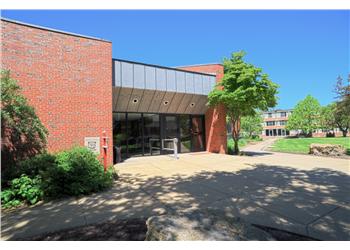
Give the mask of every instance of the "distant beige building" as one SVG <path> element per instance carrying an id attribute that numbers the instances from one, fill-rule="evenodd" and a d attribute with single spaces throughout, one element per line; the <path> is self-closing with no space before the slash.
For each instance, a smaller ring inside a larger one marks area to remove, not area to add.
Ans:
<path id="1" fill-rule="evenodd" d="M 298 131 L 287 131 L 286 126 L 288 119 L 292 112 L 292 110 L 288 109 L 284 110 L 272 110 L 265 112 L 264 111 L 262 115 L 263 117 L 263 129 L 262 136 L 264 137 L 279 136 L 283 136 L 296 135 Z"/>
<path id="2" fill-rule="evenodd" d="M 273 110 L 267 111 L 262 113 L 263 119 L 263 126 L 262 137 L 276 137 L 293 136 L 297 136 L 302 131 L 294 130 L 290 131 L 286 129 L 286 125 L 289 117 L 293 111 L 292 109 L 281 109 L 277 110 Z M 313 131 L 312 136 L 315 137 L 320 137 L 333 136 L 338 137 L 343 136 L 339 128 L 334 128 L 333 130 L 329 130 L 317 129 Z"/>

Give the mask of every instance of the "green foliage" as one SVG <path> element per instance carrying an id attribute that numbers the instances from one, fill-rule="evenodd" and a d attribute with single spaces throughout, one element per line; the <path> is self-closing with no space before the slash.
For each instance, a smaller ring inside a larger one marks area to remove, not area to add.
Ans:
<path id="1" fill-rule="evenodd" d="M 233 128 L 232 135 L 234 142 L 234 149 L 235 153 L 239 152 L 238 144 L 240 128 L 239 124 L 241 116 L 250 116 L 255 115 L 257 110 L 265 110 L 276 105 L 277 101 L 277 97 L 276 97 L 278 86 L 269 79 L 268 75 L 262 72 L 262 69 L 255 66 L 244 61 L 245 52 L 241 51 L 233 54 L 230 59 L 224 59 L 224 76 L 219 87 L 211 91 L 208 96 L 208 104 L 211 106 L 215 106 L 221 104 L 225 106 Z"/>
<path id="2" fill-rule="evenodd" d="M 335 103 L 332 103 L 328 105 L 321 108 L 321 115 L 320 124 L 322 129 L 327 130 L 333 130 L 337 127 L 335 119 L 336 105 Z"/>
<path id="3" fill-rule="evenodd" d="M 242 139 L 241 137 L 238 143 L 240 148 L 245 146 L 251 143 L 262 141 L 263 140 L 259 137 L 257 137 L 249 138 L 243 137 Z M 234 149 L 234 143 L 233 139 L 229 139 L 227 142 L 227 146 L 228 154 L 235 154 Z"/>
<path id="4" fill-rule="evenodd" d="M 5 208 L 13 207 L 21 205 L 22 203 L 33 204 L 37 203 L 38 201 L 42 199 L 43 195 L 43 191 L 41 185 L 42 181 L 40 176 L 36 176 L 32 178 L 24 174 L 23 174 L 18 178 L 13 179 L 9 188 L 2 191 L 1 194 L 1 198 L 2 206 Z"/>
<path id="5" fill-rule="evenodd" d="M 1 70 L 1 124 L 2 152 L 2 168 L 12 166 L 21 161 L 43 151 L 45 149 L 46 143 L 47 131 L 36 114 L 34 108 L 29 105 L 27 99 L 21 94 L 21 90 L 16 81 L 10 77 L 10 72 L 6 70 Z"/>
<path id="6" fill-rule="evenodd" d="M 242 134 L 247 135 L 250 137 L 260 135 L 263 129 L 262 122 L 263 124 L 263 119 L 261 115 L 261 113 L 256 113 L 255 115 L 249 116 L 243 116 L 241 119 L 241 126 Z"/>
<path id="7" fill-rule="evenodd" d="M 84 147 L 75 147 L 73 149 L 61 152 L 55 155 L 45 153 L 26 160 L 19 163 L 15 171 L 6 172 L 7 185 L 3 185 L 6 187 L 1 194 L 2 205 L 6 208 L 20 205 L 24 203 L 31 204 L 35 203 L 43 198 L 52 199 L 67 196 L 75 196 L 100 191 L 111 186 L 115 177 L 112 167 L 105 173 L 102 165 L 94 153 Z"/>
<path id="8" fill-rule="evenodd" d="M 313 131 L 321 127 L 320 121 L 321 115 L 321 106 L 316 98 L 315 98 L 308 94 L 305 99 L 301 101 L 297 104 L 287 122 L 286 128 L 289 130 L 301 130 L 303 134 L 308 135 L 306 136 L 311 136 Z"/>
<path id="9" fill-rule="evenodd" d="M 56 157 L 56 164 L 48 168 L 43 174 L 43 185 L 45 193 L 45 196 L 55 198 L 65 196 L 74 196 L 82 194 L 87 194 L 99 191 L 111 186 L 113 178 L 111 170 L 105 173 L 102 165 L 94 153 L 84 147 L 76 147 L 72 149 L 58 153 Z"/>
<path id="10" fill-rule="evenodd" d="M 43 153 L 37 155 L 33 157 L 20 162 L 15 166 L 9 167 L 10 168 L 5 168 L 2 172 L 2 187 L 4 187 L 9 186 L 12 179 L 20 177 L 23 174 L 25 174 L 32 178 L 37 175 L 42 175 L 43 172 L 50 168 L 54 167 L 56 164 L 56 156 L 48 153 Z"/>
<path id="11" fill-rule="evenodd" d="M 334 115 L 334 119 L 337 127 L 343 132 L 343 136 L 346 137 L 346 135 L 350 128 L 350 85 L 348 84 L 343 84 L 343 80 L 339 75 L 335 89 L 335 92 L 337 96 L 337 99 L 335 107 Z M 350 81 L 350 76 L 349 74 L 349 80 L 347 81 Z"/>

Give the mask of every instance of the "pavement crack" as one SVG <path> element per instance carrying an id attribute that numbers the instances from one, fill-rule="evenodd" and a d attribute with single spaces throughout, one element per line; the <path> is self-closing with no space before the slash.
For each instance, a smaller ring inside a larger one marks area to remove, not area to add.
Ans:
<path id="1" fill-rule="evenodd" d="M 323 214 L 319 217 L 311 221 L 306 224 L 307 230 L 308 230 L 309 225 L 312 224 L 318 220 L 322 219 L 323 218 L 336 210 L 340 208 L 340 206 L 336 206 L 336 207 L 327 212 Z"/>

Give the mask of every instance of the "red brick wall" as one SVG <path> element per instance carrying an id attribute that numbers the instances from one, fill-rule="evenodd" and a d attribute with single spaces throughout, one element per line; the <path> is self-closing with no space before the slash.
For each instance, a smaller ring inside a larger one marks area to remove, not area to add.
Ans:
<path id="1" fill-rule="evenodd" d="M 205 115 L 206 137 L 206 149 L 208 152 L 223 153 L 227 153 L 227 141 L 226 118 L 226 112 L 225 108 L 221 105 L 217 106 L 219 107 L 213 108 L 209 108 Z M 216 74 L 216 82 L 221 81 L 224 73 L 222 64 L 209 64 L 207 65 L 192 66 L 184 67 L 179 67 L 182 69 L 199 72 Z"/>
<path id="2" fill-rule="evenodd" d="M 34 106 L 39 117 L 49 131 L 48 144 L 49 151 L 53 152 L 69 148 L 75 145 L 84 145 L 84 137 L 101 137 L 104 129 L 107 133 L 108 138 L 112 138 L 112 43 L 70 35 L 32 27 L 1 20 L 1 53 L 1 67 L 11 71 L 11 76 L 17 80 L 29 102 Z M 110 147 L 108 153 L 108 162 L 112 165 L 112 148 Z M 112 140 L 109 145 L 113 145 Z"/>

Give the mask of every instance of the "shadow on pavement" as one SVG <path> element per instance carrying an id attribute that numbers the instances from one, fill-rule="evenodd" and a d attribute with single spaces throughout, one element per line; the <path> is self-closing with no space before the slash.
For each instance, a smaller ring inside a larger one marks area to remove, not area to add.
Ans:
<path id="1" fill-rule="evenodd" d="M 161 176 L 147 177 L 141 174 L 123 174 L 113 188 L 107 191 L 80 198 L 47 203 L 39 206 L 2 215 L 2 235 L 10 239 L 22 238 L 46 232 L 54 231 L 56 227 L 61 229 L 101 222 L 112 219 L 146 218 L 153 215 L 184 212 L 198 209 L 215 208 L 230 216 L 239 216 L 248 221 L 255 224 L 277 228 L 323 240 L 350 240 L 350 216 L 349 203 L 350 177 L 344 173 L 323 168 L 314 169 L 309 171 L 282 166 L 275 166 L 258 164 L 246 169 L 235 171 L 234 164 L 231 171 L 202 171 L 191 176 L 175 175 L 168 177 Z"/>

